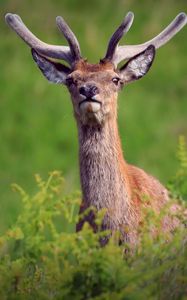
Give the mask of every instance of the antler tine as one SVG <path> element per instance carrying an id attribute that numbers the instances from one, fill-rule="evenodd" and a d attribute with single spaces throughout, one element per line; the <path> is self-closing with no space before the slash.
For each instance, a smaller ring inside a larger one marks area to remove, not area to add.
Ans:
<path id="1" fill-rule="evenodd" d="M 106 54 L 104 59 L 107 59 L 112 60 L 116 50 L 119 41 L 125 33 L 127 33 L 131 26 L 133 22 L 134 16 L 134 15 L 132 12 L 128 12 L 120 26 L 117 29 L 112 36 L 109 42 Z"/>
<path id="2" fill-rule="evenodd" d="M 176 34 L 186 25 L 187 21 L 187 16 L 185 13 L 181 13 L 176 16 L 176 17 L 162 32 L 152 39 L 142 44 L 134 45 L 120 46 L 116 49 L 112 62 L 116 65 L 122 61 L 123 60 L 128 59 L 137 54 L 145 50 L 149 45 L 154 45 L 156 49 L 162 46 L 166 43 Z"/>
<path id="3" fill-rule="evenodd" d="M 49 57 L 60 59 L 62 59 L 66 61 L 71 64 L 75 63 L 74 62 L 74 56 L 71 50 L 68 46 L 60 46 L 48 44 L 42 41 L 35 36 L 25 25 L 19 15 L 8 13 L 5 17 L 6 22 L 31 48 L 33 48 L 39 53 Z"/>
<path id="4" fill-rule="evenodd" d="M 61 31 L 68 42 L 72 53 L 75 58 L 75 60 L 79 60 L 81 57 L 81 53 L 79 43 L 76 37 L 68 25 L 65 21 L 61 16 L 57 16 L 56 19 L 56 23 L 60 31 Z"/>

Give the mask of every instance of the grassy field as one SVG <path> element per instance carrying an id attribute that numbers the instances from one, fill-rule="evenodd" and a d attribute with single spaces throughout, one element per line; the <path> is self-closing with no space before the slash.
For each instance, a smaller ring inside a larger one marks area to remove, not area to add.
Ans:
<path id="1" fill-rule="evenodd" d="M 65 18 L 75 32 L 80 42 L 82 53 L 92 62 L 97 62 L 105 53 L 108 40 L 116 27 L 120 23 L 127 11 L 132 10 L 135 14 L 135 22 L 124 40 L 127 43 L 139 43 L 152 37 L 160 31 L 180 12 L 186 9 L 186 0 L 143 1 L 133 0 L 96 0 L 92 1 L 78 0 L 65 0 L 61 1 L 53 0 L 40 1 L 16 0 L 0 0 L 1 17 L 0 32 L 1 36 L 0 57 L 1 70 L 0 75 L 0 204 L 0 233 L 13 223 L 20 209 L 20 201 L 10 188 L 11 182 L 16 182 L 32 192 L 34 188 L 33 174 L 38 173 L 46 177 L 49 171 L 57 169 L 62 171 L 66 179 L 66 191 L 71 192 L 79 188 L 78 154 L 78 145 L 76 127 L 73 117 L 71 103 L 65 87 L 49 84 L 41 75 L 31 58 L 30 50 L 4 22 L 4 14 L 8 12 L 14 12 L 21 15 L 28 27 L 42 39 L 49 43 L 60 44 L 65 42 L 55 26 L 55 17 L 60 14 Z M 161 49 L 159 49 L 151 71 L 145 78 L 125 88 L 119 98 L 119 127 L 126 160 L 141 167 L 159 178 L 165 184 L 175 172 L 177 161 L 175 156 L 178 138 L 180 134 L 187 136 L 187 62 L 186 58 L 187 48 L 186 29 L 183 29 L 174 39 Z"/>

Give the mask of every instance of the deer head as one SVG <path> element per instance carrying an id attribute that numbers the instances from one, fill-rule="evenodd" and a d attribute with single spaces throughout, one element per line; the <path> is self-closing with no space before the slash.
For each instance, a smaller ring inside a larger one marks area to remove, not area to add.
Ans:
<path id="1" fill-rule="evenodd" d="M 47 44 L 35 37 L 24 24 L 19 16 L 15 14 L 7 14 L 5 18 L 10 27 L 32 48 L 32 55 L 39 68 L 47 79 L 52 82 L 66 85 L 71 95 L 75 116 L 78 122 L 83 124 L 92 126 L 104 124 L 108 118 L 116 118 L 117 98 L 119 90 L 125 85 L 144 76 L 150 68 L 155 56 L 155 49 L 160 47 L 170 40 L 187 22 L 187 18 L 185 14 L 181 13 L 173 20 L 169 26 L 153 39 L 138 45 L 132 45 L 118 46 L 118 43 L 122 37 L 130 28 L 134 18 L 133 13 L 129 12 L 126 16 L 121 24 L 110 39 L 105 57 L 97 64 L 89 64 L 86 60 L 82 58 L 79 44 L 75 36 L 62 17 L 57 17 L 56 22 L 58 27 L 68 42 L 69 46 L 59 46 Z M 68 67 L 49 58 L 61 59 L 69 63 Z M 122 67 L 118 68 L 118 63 L 127 60 Z"/>

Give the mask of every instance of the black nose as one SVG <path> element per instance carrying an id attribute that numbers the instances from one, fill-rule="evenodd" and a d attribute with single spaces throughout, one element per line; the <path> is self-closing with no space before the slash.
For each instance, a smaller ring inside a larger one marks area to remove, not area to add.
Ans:
<path id="1" fill-rule="evenodd" d="M 99 93 L 99 90 L 97 86 L 88 84 L 89 85 L 85 85 L 81 87 L 80 88 L 79 90 L 80 94 L 86 96 L 87 98 L 91 98 L 95 95 Z"/>

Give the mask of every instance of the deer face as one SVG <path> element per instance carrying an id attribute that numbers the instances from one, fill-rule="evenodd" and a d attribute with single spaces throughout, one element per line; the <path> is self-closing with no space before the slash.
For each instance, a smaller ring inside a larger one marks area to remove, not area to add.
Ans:
<path id="1" fill-rule="evenodd" d="M 80 61 L 76 66 L 74 71 L 67 76 L 66 80 L 66 84 L 70 92 L 74 108 L 75 116 L 81 123 L 88 125 L 102 125 L 109 118 L 113 116 L 116 109 L 117 94 L 121 86 L 120 79 L 118 72 L 115 72 L 112 63 L 102 63 L 95 65 L 91 65 L 84 61 Z"/>
<path id="2" fill-rule="evenodd" d="M 119 70 L 115 69 L 114 64 L 107 60 L 103 60 L 98 64 L 88 64 L 85 60 L 81 59 L 76 63 L 73 70 L 70 70 L 62 64 L 56 63 L 40 55 L 36 51 L 32 50 L 33 57 L 42 72 L 48 80 L 57 83 L 61 83 L 66 85 L 71 95 L 75 116 L 78 121 L 85 125 L 103 125 L 109 118 L 116 117 L 117 105 L 117 96 L 119 91 L 123 86 L 123 85 L 138 79 L 145 75 L 148 71 L 154 58 L 155 50 L 154 46 L 150 46 L 145 50 L 131 59 Z"/>
<path id="3" fill-rule="evenodd" d="M 69 46 L 58 46 L 44 43 L 35 36 L 25 25 L 22 20 L 18 15 L 8 13 L 5 17 L 7 22 L 10 26 L 32 49 L 32 54 L 35 61 L 42 72 L 47 79 L 55 83 L 65 84 L 68 88 L 70 92 L 73 104 L 76 119 L 84 124 L 91 125 L 103 125 L 109 117 L 116 117 L 117 97 L 118 92 L 123 85 L 143 77 L 148 71 L 153 61 L 155 53 L 155 49 L 163 45 L 177 33 L 187 22 L 187 17 L 184 13 L 180 13 L 169 26 L 153 39 L 142 44 L 136 45 L 131 45 L 119 46 L 118 44 L 123 35 L 130 29 L 134 16 L 130 11 L 126 16 L 121 24 L 113 34 L 109 42 L 105 57 L 99 64 L 91 65 L 82 59 L 79 43 L 76 37 L 62 17 L 57 17 L 56 20 L 58 27 L 68 42 Z M 65 60 L 71 67 L 65 66 L 49 59 L 48 57 Z M 129 59 L 122 68 L 117 69 L 119 62 Z"/>
<path id="4" fill-rule="evenodd" d="M 118 71 L 114 69 L 114 65 L 109 62 L 102 62 L 98 64 L 90 64 L 82 59 L 76 63 L 73 70 L 66 69 L 62 64 L 56 63 L 40 55 L 35 51 L 33 49 L 32 53 L 35 61 L 46 78 L 50 81 L 66 85 L 70 93 L 72 101 L 75 116 L 78 121 L 85 125 L 91 125 L 91 126 L 104 124 L 107 119 L 116 115 L 117 99 L 118 92 L 123 84 Z"/>

